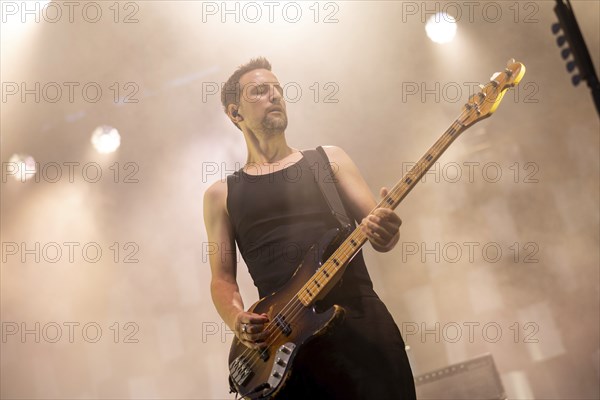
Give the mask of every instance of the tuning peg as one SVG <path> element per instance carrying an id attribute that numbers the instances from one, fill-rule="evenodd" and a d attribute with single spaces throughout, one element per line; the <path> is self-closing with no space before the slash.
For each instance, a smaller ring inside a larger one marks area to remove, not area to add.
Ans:
<path id="1" fill-rule="evenodd" d="M 486 87 L 482 84 L 479 84 L 478 87 L 482 90 Z"/>
<path id="2" fill-rule="evenodd" d="M 576 65 L 575 61 L 569 61 L 566 65 L 567 70 L 568 72 L 572 72 L 575 69 Z"/>
<path id="3" fill-rule="evenodd" d="M 562 47 L 566 41 L 566 40 L 565 36 L 561 36 L 563 35 L 557 37 L 556 42 L 558 46 L 558 47 Z"/>
<path id="4" fill-rule="evenodd" d="M 581 81 L 581 76 L 578 74 L 572 76 L 572 83 L 574 86 L 578 86 Z"/>
<path id="5" fill-rule="evenodd" d="M 561 57 L 566 60 L 569 56 L 571 53 L 571 49 L 568 47 L 564 49 L 562 49 L 561 53 Z"/>
<path id="6" fill-rule="evenodd" d="M 510 65 L 515 63 L 517 61 L 513 58 L 512 58 L 508 60 L 507 65 L 507 66 L 511 66 Z"/>
<path id="7" fill-rule="evenodd" d="M 560 31 L 561 27 L 559 23 L 553 23 L 551 27 L 552 32 L 553 34 L 557 34 Z"/>
<path id="8" fill-rule="evenodd" d="M 497 77 L 500 75 L 500 72 L 496 72 L 490 77 L 490 81 L 494 81 L 496 78 Z"/>

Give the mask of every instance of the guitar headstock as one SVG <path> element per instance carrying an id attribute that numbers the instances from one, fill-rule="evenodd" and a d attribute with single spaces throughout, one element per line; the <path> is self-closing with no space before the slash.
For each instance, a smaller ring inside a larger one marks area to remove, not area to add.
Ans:
<path id="1" fill-rule="evenodd" d="M 507 89 L 517 85 L 521 80 L 525 73 L 526 69 L 523 64 L 512 59 L 508 61 L 507 66 L 503 72 L 498 72 L 492 75 L 490 82 L 481 88 L 479 92 L 471 96 L 463 108 L 461 115 L 458 120 L 465 128 L 477 122 L 490 116 L 498 107 Z"/>

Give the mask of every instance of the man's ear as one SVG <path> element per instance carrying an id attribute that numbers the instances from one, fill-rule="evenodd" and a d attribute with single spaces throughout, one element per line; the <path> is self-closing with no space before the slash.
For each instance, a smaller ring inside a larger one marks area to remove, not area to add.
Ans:
<path id="1" fill-rule="evenodd" d="M 234 104 L 230 104 L 228 108 L 229 108 L 229 112 L 232 118 L 236 120 L 238 122 L 243 120 L 243 117 L 240 113 L 239 115 L 238 106 Z"/>
<path id="2" fill-rule="evenodd" d="M 243 119 L 243 117 L 239 114 L 238 107 L 238 106 L 234 104 L 230 104 L 227 108 L 227 114 L 230 118 L 232 122 L 240 131 L 242 130 L 239 124 Z"/>

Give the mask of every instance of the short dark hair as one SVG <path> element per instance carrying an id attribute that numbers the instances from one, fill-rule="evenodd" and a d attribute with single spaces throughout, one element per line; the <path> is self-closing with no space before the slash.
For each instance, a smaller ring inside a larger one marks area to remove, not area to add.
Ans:
<path id="1" fill-rule="evenodd" d="M 225 113 L 227 113 L 227 109 L 230 104 L 234 104 L 239 105 L 242 92 L 242 89 L 239 84 L 239 81 L 242 75 L 253 70 L 260 69 L 265 69 L 271 72 L 271 63 L 264 57 L 259 57 L 252 59 L 247 63 L 240 66 L 238 68 L 229 78 L 222 88 L 221 95 L 221 100 Z M 238 125 L 234 123 L 238 129 L 240 129 Z"/>

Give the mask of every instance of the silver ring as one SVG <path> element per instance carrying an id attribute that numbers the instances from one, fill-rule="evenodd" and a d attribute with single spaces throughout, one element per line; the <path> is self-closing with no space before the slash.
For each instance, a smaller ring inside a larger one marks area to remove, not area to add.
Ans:
<path id="1" fill-rule="evenodd" d="M 242 331 L 243 333 L 247 333 L 247 325 L 248 324 L 244 323 L 242 325 Z"/>

